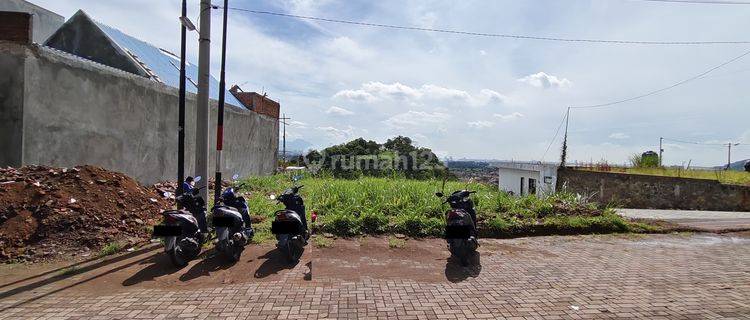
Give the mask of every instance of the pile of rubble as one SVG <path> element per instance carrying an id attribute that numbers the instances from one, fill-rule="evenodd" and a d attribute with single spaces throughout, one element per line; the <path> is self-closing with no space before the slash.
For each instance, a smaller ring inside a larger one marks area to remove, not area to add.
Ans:
<path id="1" fill-rule="evenodd" d="M 170 200 L 163 198 L 155 188 L 144 187 L 128 176 L 93 166 L 81 166 L 73 168 L 56 168 L 41 166 L 28 166 L 18 169 L 0 169 L 0 261 L 40 261 L 72 256 L 94 256 L 104 246 L 115 241 L 126 246 L 150 239 L 149 227 L 161 221 L 160 211 L 171 206 Z"/>

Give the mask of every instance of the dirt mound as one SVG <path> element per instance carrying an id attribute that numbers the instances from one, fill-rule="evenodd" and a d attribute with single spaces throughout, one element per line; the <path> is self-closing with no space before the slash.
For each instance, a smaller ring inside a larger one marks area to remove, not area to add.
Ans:
<path id="1" fill-rule="evenodd" d="M 125 245 L 147 240 L 150 236 L 148 227 L 160 221 L 160 211 L 170 206 L 170 202 L 160 196 L 155 189 L 144 187 L 128 176 L 93 166 L 81 166 L 73 168 L 55 168 L 40 166 L 28 166 L 18 169 L 0 169 L 0 261 L 36 261 L 56 259 L 68 256 L 85 256 L 96 255 L 103 246 L 113 242 L 118 242 Z"/>

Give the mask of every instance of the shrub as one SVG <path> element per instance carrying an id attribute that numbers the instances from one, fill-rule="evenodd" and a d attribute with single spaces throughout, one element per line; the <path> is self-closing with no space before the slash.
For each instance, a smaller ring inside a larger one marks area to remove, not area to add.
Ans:
<path id="1" fill-rule="evenodd" d="M 366 213 L 361 215 L 359 219 L 360 220 L 359 224 L 362 232 L 370 234 L 380 234 L 386 232 L 388 227 L 389 219 L 381 212 L 373 212 L 371 213 Z"/>
<path id="2" fill-rule="evenodd" d="M 333 214 L 329 214 L 324 216 L 324 225 L 323 229 L 328 232 L 338 235 L 345 236 L 349 236 L 359 234 L 360 230 L 360 226 L 359 221 L 353 214 L 347 214 L 335 213 Z"/>
<path id="3" fill-rule="evenodd" d="M 99 257 L 104 257 L 110 255 L 115 254 L 122 250 L 122 247 L 120 243 L 116 242 L 111 242 L 103 247 L 100 251 L 99 253 Z"/>
<path id="4" fill-rule="evenodd" d="M 444 227 L 444 223 L 442 219 L 436 218 L 430 218 L 423 215 L 415 214 L 404 214 L 396 217 L 395 222 L 395 231 L 401 233 L 416 237 L 425 236 L 442 236 Z"/>
<path id="5" fill-rule="evenodd" d="M 487 226 L 489 230 L 488 231 L 492 234 L 498 235 L 501 234 L 506 234 L 512 232 L 516 222 L 511 221 L 511 219 L 498 215 L 488 221 Z"/>

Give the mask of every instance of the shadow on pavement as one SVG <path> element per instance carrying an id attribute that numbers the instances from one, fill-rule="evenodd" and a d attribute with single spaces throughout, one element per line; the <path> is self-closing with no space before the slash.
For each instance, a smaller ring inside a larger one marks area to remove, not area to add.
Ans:
<path id="1" fill-rule="evenodd" d="M 6 298 L 22 292 L 30 291 L 43 286 L 67 279 L 71 277 L 95 270 L 99 268 L 114 264 L 145 253 L 157 249 L 157 246 L 150 246 L 135 251 L 113 257 L 108 259 L 106 258 L 92 264 L 81 267 L 77 267 L 77 265 L 72 265 L 76 268 L 70 269 L 70 271 L 60 274 L 28 284 L 0 293 L 0 299 Z M 12 283 L 19 283 L 24 280 L 29 280 L 35 277 L 29 277 Z M 52 272 L 49 271 L 43 274 L 49 274 Z"/>
<path id="2" fill-rule="evenodd" d="M 122 282 L 122 286 L 131 286 L 146 281 L 153 281 L 155 278 L 173 273 L 183 268 L 176 268 L 172 263 L 167 255 L 162 253 L 156 253 L 143 261 L 139 265 L 149 265 L 141 269 L 130 277 Z"/>
<path id="3" fill-rule="evenodd" d="M 264 278 L 270 275 L 275 274 L 282 270 L 286 269 L 290 269 L 294 268 L 299 261 L 296 263 L 289 263 L 284 255 L 280 250 L 276 249 L 272 249 L 258 259 L 266 259 L 256 271 L 254 275 L 255 278 Z"/>
<path id="4" fill-rule="evenodd" d="M 212 272 L 228 269 L 229 268 L 236 264 L 236 263 L 231 262 L 225 257 L 215 251 L 213 251 L 191 268 L 185 273 L 180 276 L 179 280 L 185 282 L 204 276 L 210 276 Z"/>
<path id="5" fill-rule="evenodd" d="M 51 291 L 33 297 L 26 300 L 17 302 L 13 304 L 0 309 L 0 313 L 9 309 L 15 308 L 22 305 L 57 293 L 96 279 L 123 270 L 147 260 L 149 258 L 143 258 L 115 267 L 102 273 L 86 279 L 78 281 Z M 120 261 L 124 259 L 119 257 L 102 262 L 114 263 L 110 260 Z M 14 292 L 20 288 L 17 288 L 5 293 L 13 292 L 11 295 L 22 292 Z M 70 277 L 68 276 L 61 278 L 56 277 L 51 279 L 61 280 Z M 27 288 L 22 291 L 27 291 L 43 285 L 44 284 L 31 288 Z M 132 253 L 123 256 L 132 257 Z M 139 253 L 144 253 L 147 250 Z M 155 248 L 149 248 L 150 250 Z M 51 282 L 47 282 L 46 284 Z M 25 286 L 21 288 L 27 287 Z"/>
<path id="6" fill-rule="evenodd" d="M 477 250 L 473 256 L 469 258 L 468 264 L 465 266 L 462 265 L 459 259 L 451 255 L 446 261 L 445 274 L 446 277 L 449 281 L 454 283 L 463 281 L 470 277 L 474 278 L 479 276 L 482 270 L 481 261 L 481 254 Z"/>

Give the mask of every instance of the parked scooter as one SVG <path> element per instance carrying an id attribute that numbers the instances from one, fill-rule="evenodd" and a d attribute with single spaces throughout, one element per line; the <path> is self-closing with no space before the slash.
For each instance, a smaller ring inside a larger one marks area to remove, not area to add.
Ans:
<path id="1" fill-rule="evenodd" d="M 449 250 L 453 256 L 459 259 L 462 265 L 467 266 L 470 257 L 474 255 L 478 246 L 476 227 L 475 223 L 476 215 L 473 202 L 470 197 L 471 194 L 476 193 L 476 191 L 462 190 L 458 190 L 449 195 L 443 202 L 443 204 L 448 203 L 451 209 L 446 212 L 446 224 L 445 237 L 447 241 Z M 442 199 L 445 195 L 441 192 L 437 192 L 436 196 Z"/>
<path id="2" fill-rule="evenodd" d="M 279 210 L 275 212 L 275 219 L 272 224 L 272 232 L 276 235 L 277 241 L 277 248 L 283 252 L 290 263 L 296 263 L 301 257 L 307 244 L 308 232 L 303 198 L 298 194 L 303 185 L 296 186 L 297 181 L 302 177 L 296 175 L 292 178 L 294 186 L 286 190 L 280 195 L 276 197 L 272 195 L 271 199 L 284 204 L 285 210 Z"/>
<path id="3" fill-rule="evenodd" d="M 216 250 L 222 254 L 231 262 L 237 262 L 240 258 L 246 244 L 250 242 L 254 234 L 251 228 L 245 228 L 243 216 L 240 210 L 246 210 L 245 200 L 240 196 L 236 196 L 232 187 L 224 191 L 219 199 L 219 203 L 215 205 L 212 211 L 212 222 L 216 232 L 217 241 L 216 244 Z M 231 205 L 243 204 L 245 208 L 238 208 Z M 234 175 L 233 180 L 237 179 L 238 175 Z"/>
<path id="4" fill-rule="evenodd" d="M 165 251 L 168 254 L 173 265 L 179 268 L 186 266 L 189 261 L 197 257 L 203 244 L 207 239 L 200 230 L 198 221 L 196 217 L 205 212 L 205 202 L 199 194 L 199 192 L 204 186 L 182 194 L 176 197 L 176 202 L 184 209 L 176 210 L 166 210 L 162 212 L 164 219 L 162 224 L 154 226 L 153 237 L 161 237 L 164 239 Z M 195 177 L 195 181 L 200 181 L 201 177 Z M 172 195 L 167 192 L 164 195 L 168 197 Z"/>

